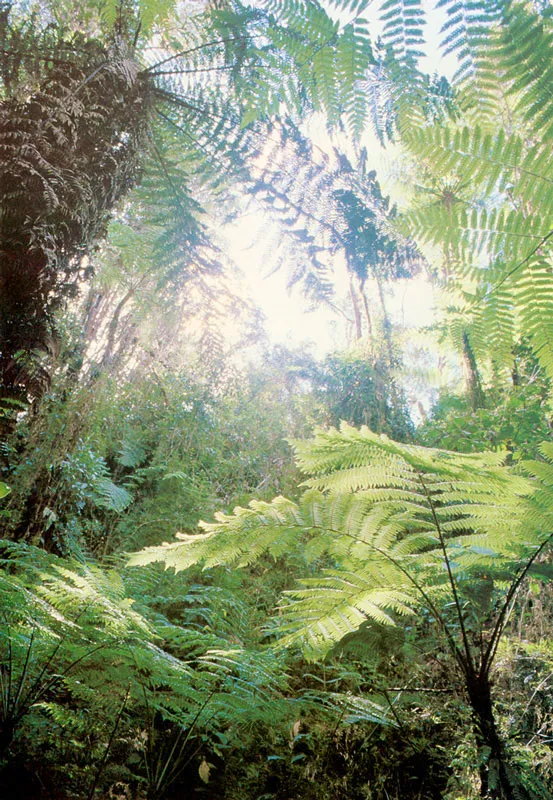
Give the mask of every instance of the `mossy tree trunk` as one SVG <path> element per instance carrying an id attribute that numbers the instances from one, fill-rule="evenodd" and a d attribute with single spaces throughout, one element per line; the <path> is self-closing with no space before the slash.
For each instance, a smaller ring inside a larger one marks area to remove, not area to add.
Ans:
<path id="1" fill-rule="evenodd" d="M 101 236 L 114 205 L 137 180 L 150 114 L 152 90 L 148 76 L 140 73 L 131 48 L 123 41 L 113 41 L 107 48 L 79 36 L 65 42 L 60 36 L 51 60 L 37 61 L 33 82 L 36 87 L 31 95 L 16 87 L 0 101 L 0 182 L 3 194 L 0 224 L 0 385 L 6 397 L 15 394 L 36 398 L 42 393 L 49 378 L 43 357 L 56 352 L 55 311 L 78 291 L 79 283 L 91 268 L 85 257 Z"/>

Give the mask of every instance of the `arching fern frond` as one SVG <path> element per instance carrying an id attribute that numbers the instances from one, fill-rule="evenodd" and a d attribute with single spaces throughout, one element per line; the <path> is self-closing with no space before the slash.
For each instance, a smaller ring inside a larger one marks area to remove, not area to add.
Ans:
<path id="1" fill-rule="evenodd" d="M 311 476 L 307 482 L 308 487 L 297 504 L 278 497 L 272 504 L 255 502 L 229 516 L 220 515 L 216 524 L 202 524 L 204 534 L 179 536 L 180 541 L 145 550 L 130 557 L 131 565 L 160 561 L 179 570 L 196 563 L 238 565 L 251 563 L 265 553 L 276 557 L 295 550 L 314 566 L 327 564 L 286 594 L 277 619 L 283 647 L 299 643 L 310 659 L 323 654 L 370 619 L 380 625 L 395 625 L 404 614 L 412 614 L 422 603 L 437 620 L 453 594 L 458 614 L 478 596 L 477 587 L 481 581 L 502 580 L 539 547 L 541 533 L 526 526 L 526 499 L 533 493 L 532 483 L 504 468 L 502 454 L 490 453 L 460 455 L 446 451 L 398 444 L 365 428 L 359 430 L 344 424 L 340 430 L 320 431 L 312 441 L 294 442 L 299 466 Z M 455 635 L 449 632 L 451 647 L 462 648 Z M 462 616 L 458 633 L 463 631 Z"/>
<path id="2" fill-rule="evenodd" d="M 302 588 L 292 590 L 286 594 L 286 603 L 279 608 L 283 621 L 279 626 L 279 647 L 286 648 L 292 645 L 299 645 L 308 659 L 314 659 L 325 653 L 348 634 L 358 630 L 367 620 L 380 625 L 395 625 L 398 616 L 413 614 L 417 603 L 414 593 L 405 586 L 402 590 L 379 586 L 373 574 L 365 575 L 354 572 L 324 570 L 318 577 L 301 581 Z M 389 569 L 386 573 L 388 582 L 394 578 Z"/>
<path id="3" fill-rule="evenodd" d="M 532 347 L 547 375 L 553 376 L 553 278 L 551 261 L 540 258 L 534 258 L 515 275 L 513 293 L 520 316 L 520 323 L 522 331 L 528 336 Z"/>
<path id="4" fill-rule="evenodd" d="M 540 130 L 540 139 L 550 140 L 553 133 L 553 99 L 551 95 L 551 86 L 553 79 L 553 70 L 551 63 L 553 52 L 553 26 L 549 15 L 540 13 L 535 7 L 530 7 L 522 3 L 510 3 L 507 7 L 504 27 L 501 38 L 500 65 L 510 94 L 514 96 L 516 109 L 534 130 Z"/>

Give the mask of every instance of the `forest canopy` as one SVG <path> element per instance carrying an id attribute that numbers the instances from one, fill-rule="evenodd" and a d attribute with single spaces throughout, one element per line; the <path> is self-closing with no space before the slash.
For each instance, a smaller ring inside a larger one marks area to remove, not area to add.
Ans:
<path id="1" fill-rule="evenodd" d="M 0 703 L 0 782 L 7 800 L 157 800 L 191 796 L 244 800 L 422 800 L 546 800 L 553 795 L 552 613 L 553 471 L 553 190 L 549 153 L 553 128 L 553 18 L 548 3 L 471 0 L 251 0 L 92 0 L 86 3 L 0 0 Z M 254 271 L 279 282 L 305 304 L 305 330 L 314 338 L 321 309 L 333 317 L 336 345 L 325 353 L 304 341 L 273 342 L 248 284 Z M 249 262 L 228 245 L 237 230 L 256 256 Z"/>

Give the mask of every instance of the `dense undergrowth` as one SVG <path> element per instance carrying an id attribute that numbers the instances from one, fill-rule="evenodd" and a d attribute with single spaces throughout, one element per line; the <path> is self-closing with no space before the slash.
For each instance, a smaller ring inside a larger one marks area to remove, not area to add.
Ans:
<path id="1" fill-rule="evenodd" d="M 457 59 L 451 80 L 422 70 L 424 4 L 414 0 L 380 2 L 380 33 L 373 37 L 366 0 L 156 3 L 151 0 L 41 3 L 0 2 L 0 740 L 0 794 L 4 800 L 344 800 L 546 800 L 553 795 L 553 606 L 552 283 L 553 175 L 551 171 L 553 19 L 546 3 L 442 1 L 441 50 Z M 270 347 L 261 318 L 224 251 L 220 228 L 251 212 L 279 235 L 273 261 L 288 263 L 290 286 L 335 310 L 351 346 L 316 359 L 307 345 Z M 407 282 L 407 303 L 423 303 L 412 279 L 424 276 L 441 302 L 424 334 L 398 321 L 393 298 L 397 280 Z M 394 143 L 402 185 L 399 209 L 384 192 L 362 138 L 370 124 L 382 145 Z M 324 118 L 327 128 L 318 148 L 307 132 Z"/>
<path id="2" fill-rule="evenodd" d="M 194 535 L 198 520 L 254 498 L 297 497 L 301 479 L 285 437 L 292 432 L 306 437 L 325 417 L 323 384 L 314 386 L 315 363 L 308 379 L 286 385 L 285 372 L 242 370 L 214 391 L 204 382 L 171 373 L 141 383 L 53 389 L 34 415 L 23 415 L 2 448 L 3 479 L 13 488 L 1 506 L 6 537 L 2 549 L 2 776 L 6 798 L 144 797 L 309 798 L 459 798 L 478 794 L 476 745 L 459 675 L 442 643 L 439 625 L 428 610 L 392 629 L 383 621 L 346 634 L 320 662 L 306 661 L 295 647 L 275 650 L 281 622 L 272 612 L 300 579 L 336 562 L 337 554 L 308 554 L 302 542 L 257 556 L 250 566 L 193 566 L 176 574 L 158 564 L 127 568 L 125 553 L 170 540 L 175 530 Z M 516 759 L 539 772 L 547 784 L 552 766 L 548 741 L 553 722 L 547 688 L 553 656 L 549 642 L 550 590 L 540 580 L 548 571 L 523 581 L 493 669 L 498 724 Z M 450 424 L 441 410 L 421 428 L 421 437 L 456 435 L 458 416 Z M 518 446 L 534 455 L 548 414 L 542 414 L 532 442 L 526 429 Z M 526 404 L 533 384 L 518 384 L 505 394 L 505 402 Z M 472 415 L 472 430 L 485 436 L 489 428 Z M 356 402 L 370 404 L 371 396 L 362 390 Z M 501 423 L 502 409 L 487 412 Z M 490 587 L 482 583 L 482 604 Z"/>

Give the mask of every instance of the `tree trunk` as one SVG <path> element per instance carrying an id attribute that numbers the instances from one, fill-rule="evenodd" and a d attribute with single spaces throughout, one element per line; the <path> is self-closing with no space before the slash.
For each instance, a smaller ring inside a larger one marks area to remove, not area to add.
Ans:
<path id="1" fill-rule="evenodd" d="M 38 58 L 27 83 L 34 88 L 25 98 L 17 93 L 0 98 L 0 175 L 4 199 L 0 242 L 0 383 L 7 392 L 20 391 L 36 400 L 48 386 L 49 370 L 37 353 L 48 354 L 57 339 L 55 313 L 74 295 L 90 268 L 83 258 L 102 235 L 116 202 L 134 185 L 140 174 L 140 157 L 146 142 L 153 88 L 147 75 L 141 74 L 127 43 L 118 40 L 104 48 L 95 40 L 65 40 L 53 25 L 52 37 L 57 34 L 56 53 L 64 54 L 63 58 Z"/>
<path id="2" fill-rule="evenodd" d="M 358 341 L 362 339 L 362 323 L 361 314 L 359 306 L 359 302 L 356 290 L 353 284 L 353 280 L 350 274 L 349 286 L 354 316 L 355 328 L 355 340 Z"/>
<path id="3" fill-rule="evenodd" d="M 113 360 L 116 340 L 116 335 L 123 310 L 125 306 L 132 298 L 134 294 L 134 289 L 129 289 L 122 299 L 120 300 L 115 309 L 111 320 L 108 327 L 107 336 L 107 341 L 101 363 L 101 368 L 107 368 Z"/>
<path id="4" fill-rule="evenodd" d="M 0 759 L 3 759 L 6 755 L 14 738 L 16 727 L 15 723 L 11 718 L 0 723 Z"/>
<path id="5" fill-rule="evenodd" d="M 392 324 L 388 314 L 385 300 L 383 282 L 379 275 L 376 275 L 376 280 L 383 319 L 383 332 L 388 354 L 390 366 L 394 363 L 392 335 Z"/>
<path id="6" fill-rule="evenodd" d="M 491 690 L 488 673 L 476 676 L 468 681 L 468 690 L 470 703 L 473 713 L 474 727 L 477 749 L 479 774 L 481 783 L 480 796 L 488 800 L 532 800 L 532 793 L 524 785 L 517 770 L 509 761 L 505 746 L 497 730 L 491 695 Z"/>
<path id="7" fill-rule="evenodd" d="M 485 407 L 485 396 L 482 387 L 474 353 L 471 346 L 468 334 L 465 330 L 462 337 L 463 349 L 463 359 L 465 367 L 468 393 L 473 411 Z"/>

